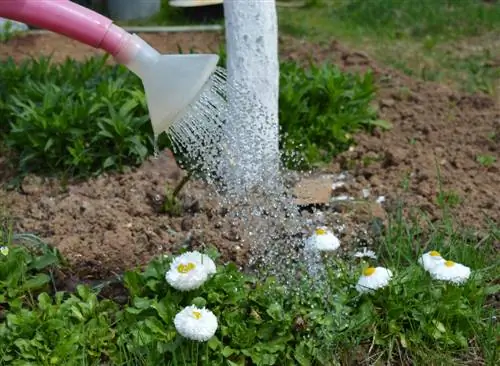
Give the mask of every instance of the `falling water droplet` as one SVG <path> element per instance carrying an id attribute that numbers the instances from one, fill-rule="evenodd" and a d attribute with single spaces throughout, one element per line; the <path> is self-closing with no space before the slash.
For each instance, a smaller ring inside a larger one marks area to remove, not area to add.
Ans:
<path id="1" fill-rule="evenodd" d="M 153 158 L 157 160 L 160 154 L 159 145 L 159 137 L 158 135 L 154 135 L 153 142 Z"/>

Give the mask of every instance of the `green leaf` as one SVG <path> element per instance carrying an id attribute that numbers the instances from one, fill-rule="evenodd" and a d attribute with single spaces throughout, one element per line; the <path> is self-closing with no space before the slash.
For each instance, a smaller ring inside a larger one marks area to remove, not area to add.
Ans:
<path id="1" fill-rule="evenodd" d="M 373 120 L 368 122 L 368 124 L 374 126 L 379 127 L 385 130 L 389 130 L 393 127 L 391 123 L 387 121 L 378 119 L 377 120 Z"/>
<path id="2" fill-rule="evenodd" d="M 221 341 L 216 337 L 218 336 L 213 336 L 207 343 L 208 347 L 213 351 L 219 350 L 222 346 L 222 345 Z"/>
<path id="3" fill-rule="evenodd" d="M 133 300 L 133 304 L 136 308 L 144 310 L 150 308 L 154 301 L 154 300 L 146 298 L 136 297 Z"/>
<path id="4" fill-rule="evenodd" d="M 236 353 L 237 351 L 228 346 L 225 346 L 222 351 L 222 355 L 227 358 Z"/>
<path id="5" fill-rule="evenodd" d="M 207 302 L 203 297 L 197 297 L 192 300 L 192 304 L 199 308 L 204 308 L 206 306 Z"/>
<path id="6" fill-rule="evenodd" d="M 58 264 L 59 261 L 58 258 L 50 253 L 48 253 L 44 255 L 35 259 L 32 264 L 32 268 L 39 270 L 41 270 L 54 265 Z"/>
<path id="7" fill-rule="evenodd" d="M 108 169 L 116 165 L 115 158 L 114 156 L 109 156 L 111 157 L 106 158 L 103 163 L 103 167 L 104 169 Z"/>
<path id="8" fill-rule="evenodd" d="M 307 347 L 304 342 L 301 342 L 295 349 L 294 354 L 294 358 L 298 363 L 301 366 L 309 366 L 311 365 L 310 360 L 311 357 L 307 351 Z"/>
<path id="9" fill-rule="evenodd" d="M 283 311 L 282 307 L 278 303 L 274 303 L 268 307 L 267 311 L 266 311 L 269 316 L 274 320 L 275 320 L 279 321 L 283 319 Z"/>
<path id="10" fill-rule="evenodd" d="M 500 291 L 500 284 L 498 285 L 492 285 L 486 286 L 486 287 L 484 291 L 486 296 L 498 294 Z"/>
<path id="11" fill-rule="evenodd" d="M 432 322 L 436 328 L 439 332 L 444 333 L 446 332 L 445 326 L 440 322 L 436 320 L 433 320 Z"/>
<path id="12" fill-rule="evenodd" d="M 27 291 L 41 288 L 50 282 L 50 278 L 47 274 L 41 273 L 33 277 L 28 279 L 23 285 L 22 287 L 24 291 Z"/>

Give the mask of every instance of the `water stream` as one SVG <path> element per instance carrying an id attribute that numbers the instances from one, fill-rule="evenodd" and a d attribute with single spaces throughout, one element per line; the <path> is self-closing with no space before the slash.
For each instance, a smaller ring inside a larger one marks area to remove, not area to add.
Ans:
<path id="1" fill-rule="evenodd" d="M 228 73 L 219 69 L 201 100 L 185 117 L 171 128 L 170 133 L 176 154 L 181 154 L 206 182 L 215 188 L 221 205 L 230 209 L 226 219 L 241 223 L 243 242 L 251 251 L 249 268 L 264 276 L 274 275 L 288 283 L 308 272 L 316 276 L 320 275 L 318 253 L 307 253 L 303 249 L 303 234 L 307 229 L 285 184 L 287 173 L 283 168 L 279 149 L 278 100 L 279 77 L 277 21 L 274 1 L 261 2 L 251 1 L 246 2 L 228 1 L 224 3 L 226 21 L 227 63 Z"/>

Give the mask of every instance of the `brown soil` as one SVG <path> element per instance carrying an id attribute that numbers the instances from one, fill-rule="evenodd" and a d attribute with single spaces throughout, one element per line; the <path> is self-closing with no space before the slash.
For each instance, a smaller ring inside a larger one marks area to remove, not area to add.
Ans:
<path id="1" fill-rule="evenodd" d="M 286 37 L 281 39 L 282 57 L 300 60 L 333 61 L 343 68 L 351 70 L 374 69 L 380 90 L 377 101 L 382 119 L 392 122 L 393 127 L 389 132 L 357 135 L 357 147 L 337 158 L 327 172 L 337 173 L 346 168 L 354 177 L 347 192 L 359 198 L 362 188 L 370 188 L 372 196 L 385 195 L 390 203 L 401 197 L 412 206 L 423 209 L 433 220 L 441 216 L 436 201 L 440 185 L 449 199 L 460 198 L 453 209 L 461 224 L 479 228 L 484 227 L 484 216 L 499 223 L 500 201 L 497 194 L 500 190 L 500 108 L 487 96 L 461 94 L 440 85 L 415 81 L 397 72 L 380 67 L 364 53 L 347 50 L 335 42 L 325 46 L 314 45 Z M 109 174 L 84 182 L 70 183 L 62 189 L 60 182 L 31 176 L 24 180 L 20 192 L 0 190 L 0 206 L 6 208 L 6 214 L 13 219 L 16 231 L 36 233 L 57 247 L 77 267 L 80 276 L 99 278 L 145 263 L 154 255 L 186 247 L 195 248 L 205 245 L 216 245 L 225 259 L 245 264 L 248 250 L 241 242 L 239 229 L 223 218 L 225 213 L 199 182 L 189 183 L 182 198 L 185 214 L 181 217 L 172 217 L 158 212 L 166 184 L 173 187 L 183 173 L 176 165 L 172 155 L 165 151 L 159 159 L 150 159 L 139 168 L 122 174 Z M 12 40 L 0 47 L 0 58 L 11 56 L 18 60 L 28 56 L 52 55 L 55 61 L 70 57 L 82 59 L 100 52 L 59 36 L 50 34 L 27 36 Z M 216 52 L 223 37 L 216 33 L 152 34 L 140 35 L 164 53 L 176 53 L 180 44 L 185 51 Z M 385 219 L 385 213 L 380 206 L 367 205 L 355 212 L 349 205 L 350 218 L 368 221 L 375 216 Z M 489 168 L 482 167 L 476 160 L 477 155 L 494 155 L 498 160 Z M 0 158 L 0 175 L 5 175 L 7 157 Z M 401 184 L 406 180 L 407 189 Z"/>
<path id="2" fill-rule="evenodd" d="M 437 203 L 439 192 L 447 199 L 458 224 L 479 229 L 484 227 L 487 218 L 500 224 L 500 153 L 500 106 L 488 95 L 469 95 L 457 92 L 446 86 L 434 83 L 415 80 L 397 71 L 378 65 L 363 52 L 347 50 L 336 42 L 322 46 L 315 45 L 287 38 L 282 48 L 284 56 L 300 61 L 311 58 L 316 62 L 332 61 L 345 70 L 373 70 L 378 83 L 377 105 L 380 118 L 390 122 L 394 128 L 386 132 L 376 131 L 372 134 L 359 133 L 356 137 L 357 146 L 336 158 L 331 170 L 349 169 L 360 185 L 372 188 L 373 193 L 391 199 L 402 198 L 409 206 L 422 210 L 432 221 L 442 217 L 442 210 Z M 482 166 L 476 159 L 482 155 L 494 156 L 497 161 L 488 167 Z"/>

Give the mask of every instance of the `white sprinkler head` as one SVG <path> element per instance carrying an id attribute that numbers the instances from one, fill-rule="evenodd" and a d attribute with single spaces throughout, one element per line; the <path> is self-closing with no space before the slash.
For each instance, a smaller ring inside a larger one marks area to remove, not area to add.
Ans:
<path id="1" fill-rule="evenodd" d="M 211 77 L 216 70 L 219 56 L 215 54 L 174 54 L 162 55 L 138 36 L 134 34 L 128 41 L 128 45 L 124 48 L 123 55 L 118 54 L 115 58 L 120 61 L 132 71 L 141 78 L 145 91 L 151 121 L 155 135 L 168 131 L 171 125 L 181 118 L 193 103 L 197 101 Z"/>

